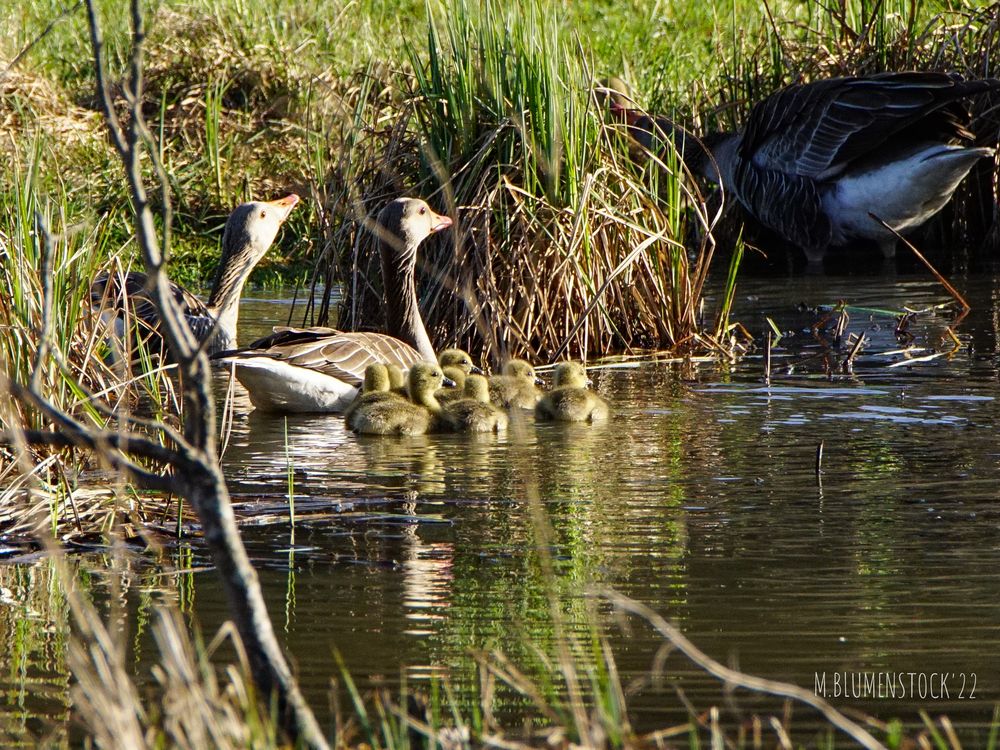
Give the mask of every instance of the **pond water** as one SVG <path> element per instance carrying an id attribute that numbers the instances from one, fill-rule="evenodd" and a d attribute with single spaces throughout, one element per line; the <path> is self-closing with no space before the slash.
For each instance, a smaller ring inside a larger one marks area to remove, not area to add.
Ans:
<path id="1" fill-rule="evenodd" d="M 932 309 L 949 299 L 938 284 L 918 277 L 840 278 L 808 276 L 742 281 L 734 316 L 760 339 L 771 321 L 785 334 L 774 346 L 770 385 L 762 381 L 763 357 L 751 354 L 736 365 L 631 362 L 592 371 L 596 388 L 613 404 L 612 420 L 599 426 L 517 423 L 507 436 L 473 440 L 452 434 L 403 439 L 356 438 L 333 416 L 270 417 L 254 413 L 241 395 L 224 465 L 242 517 L 284 512 L 291 468 L 297 515 L 293 541 L 289 524 L 244 525 L 245 538 L 266 590 L 269 607 L 313 706 L 328 720 L 330 680 L 339 674 L 337 653 L 361 687 L 446 675 L 460 693 L 475 681 L 470 649 L 497 648 L 517 660 L 530 660 L 528 642 L 547 643 L 554 637 L 548 594 L 555 588 L 569 631 L 587 637 L 595 587 L 610 587 L 647 605 L 673 622 L 700 648 L 728 666 L 813 689 L 821 679 L 834 706 L 918 724 L 918 710 L 947 715 L 975 745 L 1000 698 L 1000 519 L 997 503 L 1000 451 L 996 438 L 1000 278 L 953 278 L 974 308 L 953 330 L 962 346 L 950 356 L 918 359 L 957 346 L 948 332 L 954 313 Z M 677 690 L 698 710 L 726 700 L 718 683 L 675 654 L 666 659 L 662 678 L 640 688 L 628 701 L 640 730 L 670 726 L 688 717 Z M 34 712 L 25 710 L 25 679 L 64 685 L 54 653 L 65 631 L 48 623 L 52 638 L 27 654 L 0 656 L 6 727 L 37 711 L 59 721 L 61 701 Z M 649 675 L 662 639 L 636 619 L 607 628 L 624 683 Z M 228 616 L 212 571 L 192 572 L 184 600 L 208 633 Z M 840 299 L 850 304 L 848 332 L 868 337 L 849 374 L 840 371 L 850 345 L 814 334 L 811 327 Z M 245 307 L 243 341 L 288 317 L 288 302 L 251 299 Z M 860 675 L 875 672 L 906 685 L 892 698 L 853 697 Z M 16 612 L 19 586 L 45 585 L 28 564 L 4 578 L 5 606 Z M 538 508 L 543 509 L 556 582 L 550 586 L 538 563 Z M 905 307 L 922 311 L 908 327 L 913 339 L 900 343 L 894 315 Z M 148 669 L 151 640 L 136 638 L 137 670 Z M 816 717 L 800 707 L 796 712 L 807 740 Z M 735 693 L 740 708 L 758 705 L 744 693 Z M 823 442 L 822 475 L 816 476 L 816 452 Z M 197 568 L 203 554 L 196 543 L 189 564 Z"/>

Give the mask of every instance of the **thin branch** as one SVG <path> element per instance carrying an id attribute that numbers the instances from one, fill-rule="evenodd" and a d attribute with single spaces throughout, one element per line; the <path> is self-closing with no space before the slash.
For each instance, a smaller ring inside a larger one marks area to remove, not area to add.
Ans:
<path id="1" fill-rule="evenodd" d="M 915 246 L 877 215 L 869 211 L 869 216 L 880 224 L 894 235 L 898 240 L 902 241 L 929 270 L 961 307 L 964 313 L 968 313 L 972 308 L 965 299 L 935 267 L 930 262 Z"/>
<path id="2" fill-rule="evenodd" d="M 849 719 L 820 697 L 794 684 L 750 676 L 727 667 L 710 657 L 699 649 L 674 626 L 652 609 L 615 591 L 605 590 L 602 595 L 620 609 L 640 616 L 698 667 L 730 686 L 790 699 L 806 704 L 819 712 L 834 726 L 839 729 L 860 745 L 870 750 L 886 750 L 886 746 L 880 742 L 861 726 Z"/>
<path id="3" fill-rule="evenodd" d="M 125 450 L 141 455 L 145 452 L 139 448 L 144 441 L 140 440 L 133 444 L 128 444 L 116 433 L 100 433 L 95 435 L 85 432 L 54 432 L 34 430 L 24 430 L 16 434 L 0 433 L 0 446 L 18 451 L 20 445 L 44 446 L 58 448 L 80 448 L 87 449 L 95 453 L 113 469 L 123 474 L 133 483 L 145 490 L 160 491 L 177 494 L 179 481 L 171 477 L 144 469 L 112 449 Z"/>

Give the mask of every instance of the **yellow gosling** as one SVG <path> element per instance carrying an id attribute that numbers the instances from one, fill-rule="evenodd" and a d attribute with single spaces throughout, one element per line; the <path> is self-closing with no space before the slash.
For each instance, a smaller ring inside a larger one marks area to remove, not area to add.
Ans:
<path id="1" fill-rule="evenodd" d="M 506 413 L 491 404 L 489 394 L 489 383 L 483 375 L 471 374 L 466 379 L 463 398 L 453 401 L 444 407 L 441 414 L 441 421 L 444 426 L 456 432 L 471 433 L 479 433 L 498 432 L 507 428 L 508 420 Z"/>
<path id="2" fill-rule="evenodd" d="M 593 422 L 608 419 L 609 411 L 607 402 L 588 388 L 589 380 L 583 365 L 573 362 L 559 363 L 555 370 L 552 390 L 543 396 L 535 408 L 536 419 L 577 422 Z"/>
<path id="3" fill-rule="evenodd" d="M 441 388 L 435 395 L 438 400 L 443 406 L 449 403 L 463 398 L 464 394 L 464 388 L 468 373 L 462 367 L 454 365 L 442 366 L 442 371 L 446 377 L 454 382 L 454 386 Z"/>
<path id="4" fill-rule="evenodd" d="M 490 401 L 495 405 L 503 409 L 514 408 L 531 409 L 535 407 L 542 395 L 537 386 L 541 381 L 536 375 L 533 366 L 524 360 L 514 359 L 507 362 L 504 367 L 501 375 L 492 376 L 489 380 L 489 391 Z"/>
<path id="5" fill-rule="evenodd" d="M 444 376 L 439 365 L 430 363 L 418 363 L 410 367 L 407 379 L 407 385 L 410 401 L 399 399 L 381 400 L 356 408 L 348 421 L 349 428 L 358 433 L 380 435 L 421 435 L 436 428 L 441 408 L 434 394 L 443 384 Z"/>
<path id="6" fill-rule="evenodd" d="M 378 363 L 370 365 L 366 368 L 362 390 L 345 412 L 344 417 L 348 424 L 351 416 L 356 409 L 363 405 L 388 399 L 405 400 L 404 396 L 393 392 L 391 388 L 392 382 L 389 366 Z M 398 367 L 392 365 L 399 373 L 400 379 L 402 379 L 402 374 Z"/>

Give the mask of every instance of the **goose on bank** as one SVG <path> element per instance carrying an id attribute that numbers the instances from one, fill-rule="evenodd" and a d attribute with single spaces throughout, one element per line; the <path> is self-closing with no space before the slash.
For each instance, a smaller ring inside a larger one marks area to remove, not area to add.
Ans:
<path id="1" fill-rule="evenodd" d="M 584 421 L 592 422 L 607 419 L 609 412 L 607 402 L 588 388 L 589 381 L 584 366 L 575 362 L 563 362 L 556 367 L 553 380 L 553 388 L 541 398 L 536 407 L 536 419 L 579 422 Z"/>
<path id="2" fill-rule="evenodd" d="M 451 226 L 451 218 L 436 214 L 422 199 L 400 198 L 390 203 L 378 215 L 374 229 L 379 239 L 388 328 L 388 333 L 342 332 L 324 328 L 280 330 L 253 343 L 244 349 L 222 353 L 218 358 L 235 368 L 236 376 L 249 393 L 251 401 L 258 409 L 276 412 L 343 412 L 355 397 L 367 365 L 378 362 L 397 365 L 404 370 L 421 361 L 437 361 L 419 310 L 414 277 L 418 247 L 426 238 Z"/>
<path id="3" fill-rule="evenodd" d="M 954 73 L 903 72 L 861 77 L 844 77 L 788 86 L 757 104 L 739 132 L 707 135 L 703 142 L 715 160 L 686 132 L 665 118 L 651 117 L 623 106 L 620 98 L 611 97 L 613 110 L 627 122 L 630 133 L 647 146 L 654 142 L 653 134 L 672 139 L 691 170 L 722 184 L 757 222 L 803 250 L 810 262 L 819 262 L 829 246 L 841 246 L 857 239 L 876 242 L 887 258 L 895 253 L 896 236 L 868 215 L 872 212 L 899 233 L 922 225 L 949 201 L 960 183 L 979 160 L 994 155 L 993 147 L 974 147 L 971 119 L 963 100 L 1000 90 L 1000 79 L 966 80 Z"/>
<path id="4" fill-rule="evenodd" d="M 273 243 L 280 228 L 300 200 L 296 194 L 278 200 L 247 202 L 236 207 L 226 221 L 222 241 L 222 252 L 208 301 L 204 303 L 181 286 L 171 283 L 170 289 L 196 339 L 204 344 L 209 354 L 235 346 L 240 297 L 251 272 Z M 91 306 L 100 312 L 102 319 L 114 326 L 113 339 L 120 341 L 125 340 L 125 309 L 138 328 L 137 335 L 150 353 L 158 353 L 162 346 L 159 314 L 147 290 L 147 274 L 140 272 L 131 272 L 123 274 L 101 274 L 90 289 Z"/>
<path id="5" fill-rule="evenodd" d="M 407 377 L 409 401 L 397 398 L 384 399 L 360 405 L 345 419 L 350 429 L 361 434 L 386 435 L 420 435 L 433 430 L 437 427 L 441 408 L 434 395 L 446 380 L 438 364 L 419 362 L 410 367 Z"/>

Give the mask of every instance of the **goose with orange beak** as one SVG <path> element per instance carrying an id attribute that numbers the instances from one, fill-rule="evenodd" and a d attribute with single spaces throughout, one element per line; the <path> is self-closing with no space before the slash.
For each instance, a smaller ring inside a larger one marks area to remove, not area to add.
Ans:
<path id="1" fill-rule="evenodd" d="M 236 377 L 247 390 L 254 407 L 268 412 L 323 412 L 342 413 L 354 400 L 363 381 L 366 368 L 373 363 L 395 365 L 405 370 L 420 362 L 436 363 L 437 359 L 419 310 L 415 281 L 415 271 L 418 248 L 425 239 L 452 226 L 452 220 L 433 211 L 424 200 L 400 197 L 387 205 L 379 214 L 372 230 L 379 240 L 386 310 L 387 333 L 344 332 L 328 328 L 298 329 L 280 329 L 243 349 L 221 353 L 215 357 L 235 369 Z"/>
<path id="2" fill-rule="evenodd" d="M 171 291 L 194 335 L 210 354 L 234 347 L 242 291 L 251 272 L 272 245 L 282 225 L 300 200 L 297 195 L 291 194 L 278 200 L 246 202 L 236 207 L 227 219 L 222 237 L 222 253 L 207 304 L 180 286 L 171 282 Z M 131 320 L 135 336 L 150 353 L 158 351 L 162 348 L 161 323 L 159 314 L 148 292 L 147 275 L 141 271 L 115 274 L 100 274 L 91 287 L 91 306 L 99 312 L 102 322 L 114 330 L 109 333 L 108 339 L 129 344 L 135 343 L 125 336 L 127 321 Z"/>

